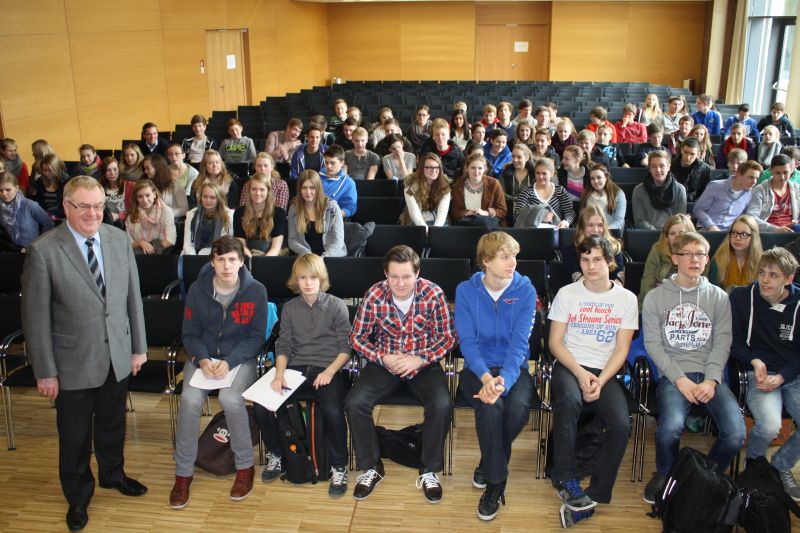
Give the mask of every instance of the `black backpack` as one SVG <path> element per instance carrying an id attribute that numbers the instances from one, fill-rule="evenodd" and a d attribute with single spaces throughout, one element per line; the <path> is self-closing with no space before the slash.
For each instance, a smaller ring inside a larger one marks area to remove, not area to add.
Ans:
<path id="1" fill-rule="evenodd" d="M 800 516 L 800 508 L 784 490 L 777 470 L 763 456 L 748 460 L 747 468 L 736 477 L 736 482 L 742 496 L 742 505 L 739 515 L 739 525 L 749 533 L 789 533 L 791 529 L 790 509 L 796 516 Z"/>
<path id="2" fill-rule="evenodd" d="M 399 464 L 412 468 L 420 468 L 422 465 L 421 452 L 422 454 L 422 424 L 417 424 L 398 430 L 391 430 L 381 426 L 375 427 L 376 431 L 379 447 L 381 457 L 389 459 Z"/>
<path id="3" fill-rule="evenodd" d="M 716 470 L 716 465 L 705 455 L 689 447 L 684 447 L 680 451 L 670 471 L 664 490 L 655 497 L 654 514 L 662 520 L 664 533 L 695 533 L 699 532 L 714 533 L 730 532 L 736 524 L 741 504 L 741 497 L 732 479 L 727 475 Z"/>
<path id="4" fill-rule="evenodd" d="M 283 460 L 285 461 L 285 472 L 280 478 L 293 483 L 315 483 L 329 479 L 331 468 L 328 449 L 324 436 L 324 429 L 318 403 L 314 401 L 308 401 L 305 413 L 300 402 L 290 399 L 280 406 L 276 413 L 277 423 Z M 309 417 L 306 424 L 306 413 Z"/>
<path id="5" fill-rule="evenodd" d="M 236 473 L 235 457 L 230 445 L 228 425 L 223 410 L 214 415 L 199 438 L 195 464 L 210 473 L 221 476 Z M 253 407 L 248 405 L 247 407 L 252 443 L 255 447 L 258 442 L 259 434 L 253 413 Z"/>

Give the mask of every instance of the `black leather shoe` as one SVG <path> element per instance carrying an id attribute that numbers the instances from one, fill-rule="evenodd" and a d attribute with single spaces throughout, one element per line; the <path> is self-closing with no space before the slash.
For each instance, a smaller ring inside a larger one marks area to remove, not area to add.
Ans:
<path id="1" fill-rule="evenodd" d="M 113 482 L 101 483 L 99 484 L 101 488 L 114 488 L 124 495 L 129 496 L 143 496 L 147 491 L 147 487 L 136 480 L 123 475 L 121 480 Z"/>
<path id="2" fill-rule="evenodd" d="M 86 506 L 82 505 L 70 505 L 66 517 L 66 521 L 69 531 L 75 531 L 82 530 L 86 525 L 89 519 Z"/>

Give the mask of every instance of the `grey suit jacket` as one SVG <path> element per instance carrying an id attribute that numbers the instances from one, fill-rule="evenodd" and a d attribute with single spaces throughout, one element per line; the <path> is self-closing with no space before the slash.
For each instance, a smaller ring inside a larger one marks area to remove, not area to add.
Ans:
<path id="1" fill-rule="evenodd" d="M 28 247 L 22 278 L 22 317 L 24 334 L 36 379 L 58 377 L 60 389 L 73 390 L 100 387 L 105 381 L 111 364 L 118 382 L 131 374 L 131 353 L 145 353 L 147 349 L 137 267 L 127 233 L 103 223 L 99 231 L 105 272 L 106 297 L 104 301 L 84 258 L 65 223 L 45 233 Z"/>

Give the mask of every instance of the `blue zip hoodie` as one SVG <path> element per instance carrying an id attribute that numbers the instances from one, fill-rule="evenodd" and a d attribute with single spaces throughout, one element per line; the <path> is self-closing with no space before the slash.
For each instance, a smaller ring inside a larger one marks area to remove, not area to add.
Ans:
<path id="1" fill-rule="evenodd" d="M 732 355 L 752 371 L 751 360 L 757 358 L 764 362 L 769 373 L 779 373 L 787 384 L 795 379 L 800 371 L 800 331 L 797 331 L 797 322 L 800 315 L 800 286 L 793 284 L 788 286 L 789 295 L 776 306 L 771 306 L 760 294 L 758 283 L 755 282 L 748 286 L 735 288 L 730 295 L 733 329 Z"/>
<path id="2" fill-rule="evenodd" d="M 458 285 L 456 294 L 455 323 L 460 343 L 460 349 L 465 361 L 464 367 L 471 370 L 479 378 L 491 368 L 499 367 L 505 389 L 502 395 L 506 395 L 518 378 L 522 367 L 526 367 L 529 356 L 529 339 L 535 318 L 536 302 L 536 292 L 529 278 L 516 272 L 511 283 L 495 303 L 483 284 L 484 272 L 479 272 Z"/>
<path id="3" fill-rule="evenodd" d="M 215 274 L 212 266 L 209 262 L 201 270 L 196 281 L 190 286 L 186 299 L 182 332 L 182 340 L 187 353 L 193 364 L 197 365 L 200 359 L 212 358 L 225 360 L 231 369 L 245 361 L 255 358 L 266 337 L 267 316 L 267 293 L 265 287 L 253 277 L 244 266 L 239 271 L 239 288 L 234 298 L 224 312 L 221 303 L 214 299 L 213 279 Z"/>

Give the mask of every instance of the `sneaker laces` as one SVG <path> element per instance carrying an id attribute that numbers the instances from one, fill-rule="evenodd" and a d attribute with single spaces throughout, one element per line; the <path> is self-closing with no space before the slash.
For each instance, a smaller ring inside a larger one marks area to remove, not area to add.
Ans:
<path id="1" fill-rule="evenodd" d="M 361 484 L 371 486 L 376 480 L 376 478 L 381 478 L 380 474 L 378 473 L 376 469 L 370 469 L 358 476 L 356 480 L 357 484 Z"/>
<path id="2" fill-rule="evenodd" d="M 416 488 L 419 489 L 425 487 L 425 489 L 440 487 L 441 484 L 435 472 L 425 472 L 419 476 L 416 481 Z"/>
<path id="3" fill-rule="evenodd" d="M 787 489 L 790 488 L 798 488 L 799 486 L 790 469 L 786 471 L 780 471 L 780 475 L 784 485 Z"/>
<path id="4" fill-rule="evenodd" d="M 331 472 L 332 474 L 331 483 L 335 485 L 340 485 L 344 483 L 347 478 L 347 474 L 345 468 L 339 469 L 334 467 Z"/>
<path id="5" fill-rule="evenodd" d="M 562 483 L 563 488 L 569 493 L 571 497 L 579 497 L 584 495 L 583 489 L 581 487 L 579 483 L 576 479 L 571 479 Z"/>
<path id="6" fill-rule="evenodd" d="M 481 496 L 480 501 L 482 503 L 489 502 L 493 503 L 499 501 L 505 506 L 504 489 L 505 488 L 504 484 L 488 484 L 484 492 Z"/>
<path id="7" fill-rule="evenodd" d="M 266 469 L 269 471 L 276 471 L 281 470 L 282 465 L 281 464 L 281 455 L 269 453 L 267 456 L 267 464 Z"/>

